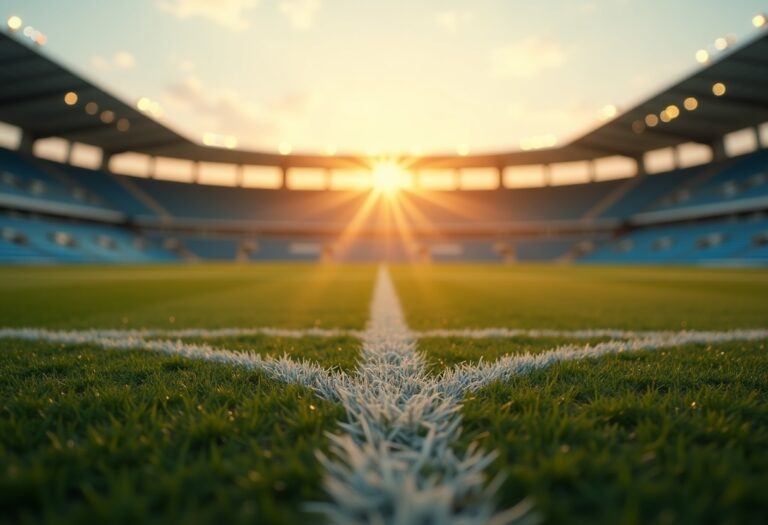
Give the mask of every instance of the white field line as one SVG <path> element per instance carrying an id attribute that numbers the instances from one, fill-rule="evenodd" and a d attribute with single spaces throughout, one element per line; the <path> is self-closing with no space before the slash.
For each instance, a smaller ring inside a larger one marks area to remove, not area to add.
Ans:
<path id="1" fill-rule="evenodd" d="M 318 337 L 323 338 L 348 337 L 362 339 L 366 332 L 360 330 L 346 329 L 321 328 L 296 329 L 273 327 L 237 327 L 208 329 L 202 328 L 176 329 L 98 329 L 76 330 L 53 330 L 31 327 L 11 328 L 0 328 L 0 338 L 38 339 L 66 337 L 70 334 L 83 334 L 97 338 L 133 338 L 140 339 L 155 338 L 178 339 L 212 339 L 246 337 L 262 335 L 270 337 L 291 338 Z M 455 338 L 478 339 L 523 337 L 534 338 L 593 339 L 599 338 L 622 339 L 634 339 L 650 337 L 664 337 L 684 333 L 712 334 L 715 338 L 725 332 L 685 332 L 665 330 L 649 331 L 636 331 L 616 329 L 564 330 L 544 329 L 519 329 L 494 327 L 473 329 L 435 329 L 410 332 L 411 338 L 415 340 L 430 338 Z"/>
<path id="2" fill-rule="evenodd" d="M 533 354 L 509 355 L 502 357 L 496 361 L 471 365 L 464 364 L 445 371 L 440 375 L 441 387 L 447 395 L 463 395 L 468 392 L 475 391 L 492 382 L 506 380 L 560 362 L 595 358 L 607 355 L 628 352 L 647 351 L 693 344 L 715 344 L 739 341 L 758 341 L 768 339 L 768 329 L 753 329 L 718 332 L 695 332 L 661 333 L 624 341 L 612 341 L 583 345 L 564 345 L 543 353 Z"/>
<path id="3" fill-rule="evenodd" d="M 263 371 L 273 378 L 286 383 L 298 384 L 308 387 L 325 399 L 338 400 L 335 384 L 346 381 L 344 372 L 329 370 L 305 360 L 295 361 L 287 356 L 276 358 L 250 352 L 234 351 L 219 349 L 206 345 L 184 343 L 180 341 L 158 340 L 146 340 L 140 337 L 119 335 L 115 337 L 105 336 L 102 331 L 51 331 L 28 329 L 0 329 L 0 339 L 8 339 L 50 342 L 76 346 L 83 345 L 92 345 L 107 349 L 134 350 L 143 350 L 191 359 L 221 363 Z"/>
<path id="4" fill-rule="evenodd" d="M 356 375 L 338 387 L 339 396 L 347 414 L 347 421 L 340 424 L 344 434 L 331 435 L 331 456 L 318 455 L 327 472 L 324 481 L 325 489 L 334 500 L 333 504 L 315 504 L 314 508 L 327 514 L 335 524 L 420 524 L 424 523 L 445 524 L 510 523 L 525 515 L 527 508 L 522 506 L 494 516 L 493 499 L 494 487 L 488 485 L 483 471 L 496 456 L 471 448 L 461 456 L 450 447 L 461 433 L 460 422 L 461 395 L 446 394 L 438 379 L 428 374 L 424 357 L 415 351 L 414 336 L 408 329 L 388 271 L 383 266 L 378 273 L 371 308 L 371 319 L 363 338 L 363 360 Z"/>
<path id="5" fill-rule="evenodd" d="M 20 339 L 76 345 L 90 344 L 109 349 L 138 349 L 258 369 L 283 382 L 302 384 L 322 397 L 344 404 L 348 420 L 339 424 L 344 434 L 331 436 L 331 455 L 319 457 L 327 470 L 324 486 L 334 502 L 313 505 L 340 524 L 370 523 L 393 524 L 434 523 L 442 524 L 507 523 L 525 519 L 527 509 L 524 505 L 494 516 L 492 501 L 497 482 L 488 484 L 483 471 L 495 456 L 471 448 L 461 457 L 449 446 L 460 434 L 460 412 L 462 396 L 487 384 L 563 361 L 592 358 L 614 353 L 659 349 L 697 343 L 710 344 L 734 341 L 768 340 L 768 329 L 717 332 L 634 332 L 618 330 L 588 330 L 574 331 L 496 329 L 474 330 L 435 330 L 418 334 L 408 330 L 389 274 L 383 267 L 378 274 L 371 309 L 371 322 L 363 333 L 363 360 L 354 376 L 327 370 L 308 362 L 219 349 L 212 346 L 146 338 L 169 337 L 233 337 L 259 334 L 291 337 L 344 335 L 354 332 L 263 328 L 203 330 L 110 330 L 56 331 L 28 328 L 0 328 L 0 339 Z M 493 363 L 458 366 L 434 377 L 426 373 L 425 358 L 414 350 L 417 337 L 513 337 L 517 336 L 591 338 L 602 337 L 626 339 L 589 345 L 567 345 L 536 355 L 506 356 Z"/>

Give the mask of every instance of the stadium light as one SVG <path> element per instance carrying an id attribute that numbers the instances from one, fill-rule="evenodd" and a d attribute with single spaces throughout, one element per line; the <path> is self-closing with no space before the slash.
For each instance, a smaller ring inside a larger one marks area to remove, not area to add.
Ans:
<path id="1" fill-rule="evenodd" d="M 98 104 L 94 102 L 90 102 L 86 104 L 85 109 L 86 113 L 93 115 L 97 114 L 99 109 Z"/>
<path id="2" fill-rule="evenodd" d="M 600 109 L 599 115 L 601 120 L 609 120 L 614 118 L 618 113 L 618 109 L 614 104 L 609 104 Z"/>
<path id="3" fill-rule="evenodd" d="M 726 87 L 724 83 L 720 82 L 716 83 L 712 86 L 712 91 L 714 95 L 719 97 L 724 95 L 726 92 Z"/>
<path id="4" fill-rule="evenodd" d="M 65 94 L 64 99 L 65 104 L 69 106 L 74 106 L 78 101 L 78 97 L 77 93 L 70 91 Z"/>
<path id="5" fill-rule="evenodd" d="M 127 118 L 122 118 L 118 120 L 117 125 L 117 129 L 122 132 L 127 132 L 130 128 L 130 122 Z"/>
<path id="6" fill-rule="evenodd" d="M 281 142 L 278 147 L 278 150 L 281 155 L 285 156 L 289 155 L 292 151 L 292 147 L 290 143 L 286 142 Z"/>
<path id="7" fill-rule="evenodd" d="M 152 100 L 147 97 L 142 97 L 137 100 L 136 106 L 138 110 L 149 114 L 157 119 L 163 115 L 163 110 L 160 104 Z"/>
<path id="8" fill-rule="evenodd" d="M 710 56 L 708 51 L 704 49 L 701 49 L 697 51 L 695 55 L 696 61 L 702 64 L 707 63 L 709 60 Z"/>
<path id="9" fill-rule="evenodd" d="M 680 114 L 679 108 L 675 105 L 669 105 L 665 110 L 670 119 L 673 119 L 677 118 Z"/>
<path id="10" fill-rule="evenodd" d="M 470 149 L 468 145 L 464 144 L 461 144 L 456 147 L 456 151 L 459 156 L 466 156 L 470 153 Z"/>
<path id="11" fill-rule="evenodd" d="M 754 16 L 752 20 L 752 23 L 754 27 L 759 28 L 764 27 L 768 21 L 768 17 L 766 17 L 766 15 L 761 13 Z"/>
<path id="12" fill-rule="evenodd" d="M 332 145 L 327 145 L 325 149 L 325 154 L 328 156 L 333 156 L 337 153 L 337 149 L 336 145 L 330 144 Z"/>
<path id="13" fill-rule="evenodd" d="M 632 123 L 632 129 L 634 133 L 639 134 L 643 133 L 645 129 L 646 125 L 645 124 L 642 120 L 637 120 Z"/>
<path id="14" fill-rule="evenodd" d="M 137 104 L 137 108 L 141 111 L 145 112 L 150 110 L 152 103 L 150 99 L 146 97 L 142 97 L 138 100 Z"/>
<path id="15" fill-rule="evenodd" d="M 654 114 L 648 114 L 645 118 L 645 122 L 648 127 L 653 127 L 657 126 L 659 122 L 659 118 Z"/>
<path id="16" fill-rule="evenodd" d="M 722 51 L 726 49 L 735 42 L 735 38 L 728 36 L 730 37 L 720 37 L 715 40 L 714 45 L 718 51 Z"/>
<path id="17" fill-rule="evenodd" d="M 7 19 L 7 28 L 13 32 L 17 31 L 22 27 L 23 23 L 22 19 L 19 16 L 13 15 Z"/>
<path id="18" fill-rule="evenodd" d="M 115 114 L 114 112 L 110 110 L 106 110 L 101 113 L 100 118 L 103 123 L 108 124 L 114 122 L 115 118 Z"/>
<path id="19" fill-rule="evenodd" d="M 666 123 L 671 122 L 672 118 L 668 113 L 666 109 L 659 114 L 659 118 L 662 122 Z"/>
<path id="20" fill-rule="evenodd" d="M 698 100 L 694 97 L 689 97 L 684 100 L 684 106 L 686 110 L 690 111 L 694 111 L 698 106 Z"/>

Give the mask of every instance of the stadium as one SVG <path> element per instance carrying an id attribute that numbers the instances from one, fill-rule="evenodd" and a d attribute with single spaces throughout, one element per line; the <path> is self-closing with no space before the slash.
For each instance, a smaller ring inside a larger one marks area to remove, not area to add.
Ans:
<path id="1" fill-rule="evenodd" d="M 695 54 L 696 66 L 662 75 L 662 88 L 643 90 L 635 103 L 605 106 L 598 121 L 583 121 L 566 141 L 545 133 L 485 154 L 461 141 L 450 154 L 415 147 L 304 151 L 283 140 L 273 148 L 245 147 L 240 136 L 173 125 L 173 109 L 142 93 L 120 94 L 93 78 L 134 64 L 125 53 L 86 72 L 54 54 L 56 43 L 19 13 L 0 13 L 7 21 L 0 34 L 0 519 L 8 523 L 285 523 L 467 524 L 482 523 L 763 523 L 768 510 L 763 494 L 768 480 L 768 31 L 766 16 L 752 9 L 745 37 L 722 37 Z M 233 25 L 228 7 L 173 1 L 156 3 L 182 25 L 200 13 Z M 436 19 L 452 32 L 480 16 L 453 11 Z M 305 31 L 307 18 L 290 19 Z M 722 2 L 713 14 L 732 9 Z"/>

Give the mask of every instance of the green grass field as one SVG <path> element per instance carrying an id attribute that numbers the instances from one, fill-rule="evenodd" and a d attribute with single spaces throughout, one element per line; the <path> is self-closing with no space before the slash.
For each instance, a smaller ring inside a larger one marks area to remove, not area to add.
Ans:
<path id="1" fill-rule="evenodd" d="M 323 472 L 313 453 L 327 448 L 326 432 L 335 432 L 344 410 L 300 387 L 278 383 L 259 371 L 135 350 L 104 350 L 97 346 L 0 339 L 0 523 L 315 523 L 321 518 L 305 513 L 302 503 L 326 499 L 319 482 Z M 764 523 L 768 502 L 763 496 L 768 478 L 768 341 L 688 346 L 561 363 L 487 387 L 467 397 L 463 408 L 464 428 L 460 448 L 475 442 L 499 453 L 489 473 L 506 476 L 497 497 L 502 509 L 528 497 L 545 523 Z M 56 329 L 277 327 L 361 329 L 365 326 L 377 268 L 371 265 L 331 266 L 287 265 L 248 266 L 0 268 L 0 326 Z M 414 329 L 498 327 L 580 329 L 600 328 L 725 330 L 768 327 L 768 272 L 755 270 L 450 265 L 393 267 L 391 272 L 409 325 Z M 185 340 L 233 350 L 306 359 L 329 368 L 353 371 L 359 357 L 360 343 L 353 335 L 290 338 L 257 335 Z M 493 361 L 506 354 L 543 351 L 572 341 L 566 337 L 471 339 L 426 338 L 418 342 L 434 373 L 463 362 Z"/>

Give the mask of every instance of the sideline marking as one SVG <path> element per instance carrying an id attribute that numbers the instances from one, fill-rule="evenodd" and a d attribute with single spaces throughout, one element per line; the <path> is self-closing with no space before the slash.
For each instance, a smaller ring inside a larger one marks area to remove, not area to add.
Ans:
<path id="1" fill-rule="evenodd" d="M 494 516 L 493 496 L 499 480 L 488 484 L 483 472 L 496 455 L 471 448 L 459 458 L 449 445 L 460 435 L 460 411 L 463 395 L 491 383 L 564 361 L 588 359 L 615 353 L 658 349 L 697 343 L 712 344 L 733 341 L 752 341 L 768 339 L 768 329 L 696 332 L 601 330 L 524 330 L 495 328 L 476 330 L 434 330 L 417 333 L 409 330 L 388 271 L 382 266 L 377 275 L 368 328 L 363 332 L 318 329 L 298 330 L 267 328 L 200 330 L 109 330 L 57 331 L 29 328 L 0 328 L 0 338 L 55 342 L 71 345 L 91 344 L 108 349 L 138 349 L 258 369 L 283 382 L 302 384 L 326 399 L 342 403 L 347 413 L 347 421 L 339 423 L 343 434 L 331 434 L 331 457 L 317 454 L 326 471 L 324 487 L 336 503 L 317 503 L 310 505 L 339 523 L 513 523 L 532 517 L 527 502 Z M 363 340 L 363 361 L 354 374 L 329 370 L 309 362 L 220 349 L 207 345 L 147 338 L 170 337 L 233 337 L 259 334 L 287 337 L 357 335 Z M 517 336 L 590 338 L 605 337 L 620 339 L 594 344 L 562 346 L 540 354 L 507 355 L 494 362 L 456 366 L 435 376 L 427 375 L 425 357 L 415 350 L 416 339 L 428 337 L 513 337 Z"/>
<path id="2" fill-rule="evenodd" d="M 494 517 L 493 497 L 496 484 L 487 485 L 483 471 L 497 457 L 472 447 L 463 455 L 457 454 L 450 446 L 461 434 L 461 392 L 441 388 L 441 379 L 428 375 L 424 355 L 415 351 L 415 340 L 407 325 L 388 271 L 382 265 L 378 273 L 372 301 L 369 326 L 363 335 L 363 361 L 358 368 L 357 374 L 339 388 L 339 395 L 347 414 L 347 421 L 340 425 L 345 434 L 331 434 L 331 456 L 317 455 L 326 469 L 324 488 L 336 502 L 312 505 L 337 523 L 511 523 L 528 513 L 527 502 Z"/>

